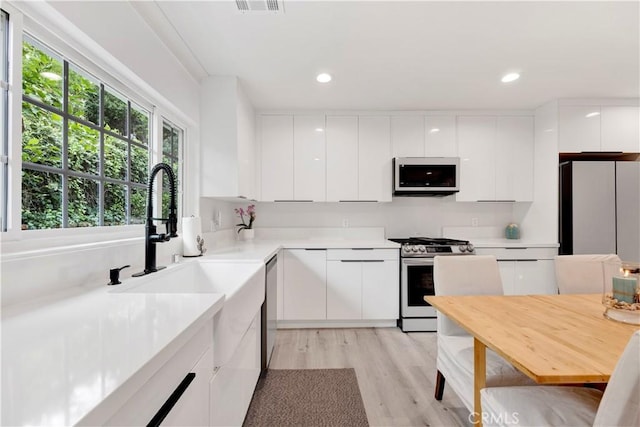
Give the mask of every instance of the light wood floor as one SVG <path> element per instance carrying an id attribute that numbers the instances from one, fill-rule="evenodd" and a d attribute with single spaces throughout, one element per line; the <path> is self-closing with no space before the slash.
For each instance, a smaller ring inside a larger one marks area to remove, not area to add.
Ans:
<path id="1" fill-rule="evenodd" d="M 270 364 L 271 369 L 355 368 L 361 393 L 370 426 L 470 426 L 468 419 L 469 413 L 452 390 L 445 385 L 444 398 L 440 403 L 433 398 L 434 392 L 436 348 L 436 333 L 404 333 L 398 328 L 359 328 L 355 329 L 312 329 L 278 330 L 276 341 Z"/>

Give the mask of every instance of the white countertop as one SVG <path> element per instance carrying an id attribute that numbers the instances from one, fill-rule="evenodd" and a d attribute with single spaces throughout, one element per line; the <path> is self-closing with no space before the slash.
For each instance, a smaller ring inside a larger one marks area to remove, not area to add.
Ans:
<path id="1" fill-rule="evenodd" d="M 182 294 L 118 293 L 105 286 L 97 288 L 75 288 L 43 301 L 7 307 L 2 314 L 2 425 L 73 425 L 92 413 L 96 412 L 117 393 L 132 393 L 148 380 L 190 337 L 223 307 L 224 294 Z M 368 248 L 397 249 L 401 245 L 384 239 L 364 240 L 334 239 L 318 239 L 237 241 L 211 250 L 201 259 L 209 261 L 267 261 L 282 248 Z"/>
<path id="2" fill-rule="evenodd" d="M 224 301 L 224 294 L 148 294 L 110 293 L 106 286 L 24 312 L 12 310 L 3 311 L 2 326 L 2 425 L 73 425 L 94 410 L 114 393 L 143 384 L 184 344 L 184 337 L 192 335 L 219 311 Z"/>
<path id="3" fill-rule="evenodd" d="M 555 248 L 559 247 L 559 243 L 539 242 L 526 240 L 499 238 L 483 238 L 479 239 L 472 239 L 471 242 L 475 247 L 482 248 L 502 248 L 515 247 L 538 248 Z"/>

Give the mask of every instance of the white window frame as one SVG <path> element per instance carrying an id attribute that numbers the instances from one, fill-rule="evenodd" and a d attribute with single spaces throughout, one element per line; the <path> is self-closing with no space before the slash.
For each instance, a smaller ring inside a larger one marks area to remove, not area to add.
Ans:
<path id="1" fill-rule="evenodd" d="M 60 22 L 60 18 L 52 7 L 43 2 L 20 2 L 13 5 L 3 2 L 2 8 L 10 14 L 10 45 L 9 142 L 9 201 L 6 232 L 0 232 L 0 240 L 11 243 L 3 246 L 3 253 L 20 251 L 34 248 L 61 247 L 78 244 L 104 242 L 134 238 L 144 239 L 144 225 L 100 226 L 94 227 L 33 230 L 21 230 L 21 178 L 22 164 L 21 160 L 22 70 L 22 50 L 23 34 L 27 31 L 35 38 L 61 54 L 71 62 L 94 75 L 106 84 L 123 93 L 133 102 L 151 111 L 150 120 L 152 124 L 149 137 L 150 155 L 150 167 L 162 160 L 162 120 L 167 120 L 183 130 L 182 171 L 189 169 L 186 146 L 191 143 L 190 136 L 197 133 L 191 131 L 196 123 L 125 66 L 75 28 L 71 28 Z M 178 213 L 179 219 L 184 211 L 187 187 L 183 178 Z"/>

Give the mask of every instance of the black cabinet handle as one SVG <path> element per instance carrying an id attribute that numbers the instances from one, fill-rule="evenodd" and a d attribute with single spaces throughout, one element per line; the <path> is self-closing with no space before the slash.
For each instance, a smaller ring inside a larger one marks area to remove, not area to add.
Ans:
<path id="1" fill-rule="evenodd" d="M 170 412 L 192 382 L 195 378 L 196 374 L 192 372 L 193 373 L 188 373 L 182 381 L 166 401 L 147 425 L 147 427 L 158 427 Z"/>

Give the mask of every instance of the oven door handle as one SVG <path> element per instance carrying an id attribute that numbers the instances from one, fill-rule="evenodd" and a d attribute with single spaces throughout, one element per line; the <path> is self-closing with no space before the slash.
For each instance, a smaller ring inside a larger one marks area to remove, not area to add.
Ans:
<path id="1" fill-rule="evenodd" d="M 433 265 L 434 261 L 433 258 L 419 258 L 421 259 L 413 258 L 403 258 L 402 260 L 402 264 L 405 265 Z"/>

